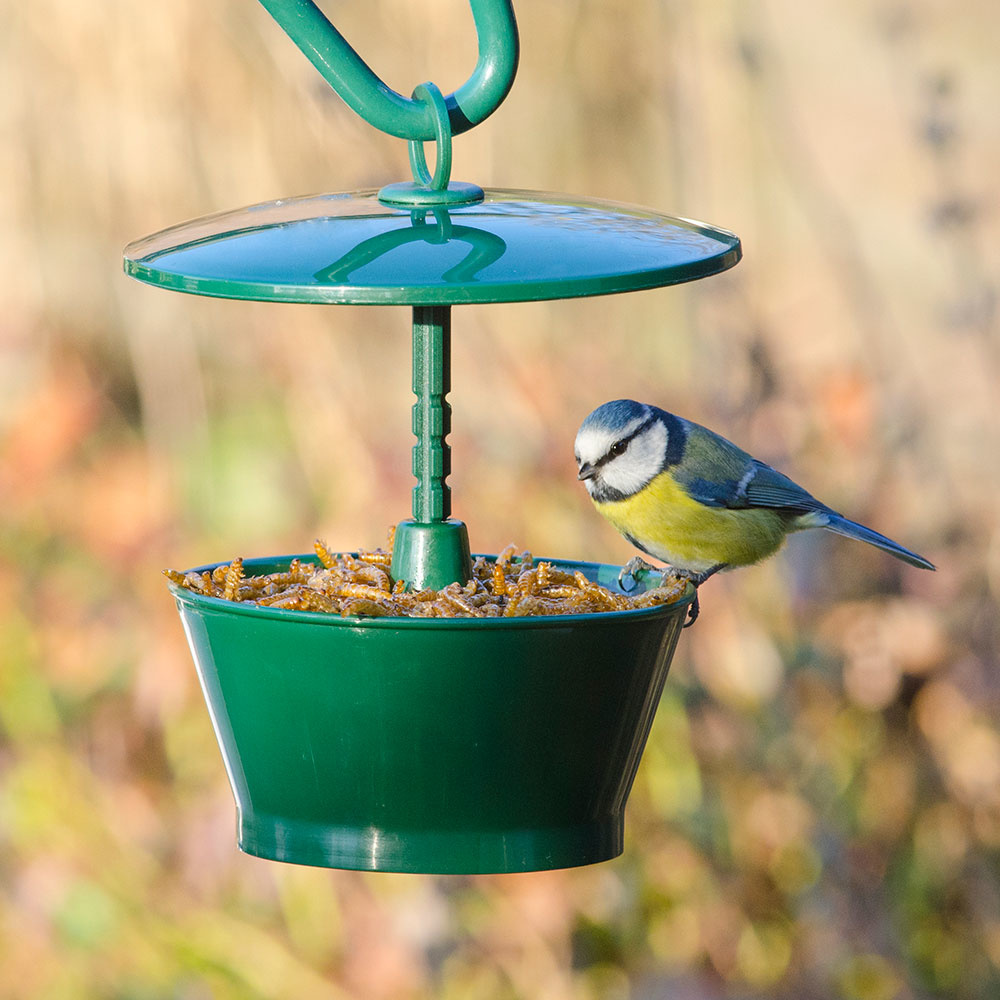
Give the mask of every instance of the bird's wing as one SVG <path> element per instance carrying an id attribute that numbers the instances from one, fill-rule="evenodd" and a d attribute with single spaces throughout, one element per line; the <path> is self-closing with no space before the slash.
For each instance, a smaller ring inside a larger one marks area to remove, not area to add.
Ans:
<path id="1" fill-rule="evenodd" d="M 750 455 L 723 437 L 693 422 L 683 421 L 686 432 L 683 454 L 679 462 L 669 468 L 670 474 L 692 499 L 709 507 L 744 508 L 748 506 L 744 492 L 746 483 L 753 474 L 754 461 Z"/>
<path id="2" fill-rule="evenodd" d="M 784 510 L 790 513 L 803 514 L 815 512 L 827 512 L 829 508 L 788 477 L 769 466 L 757 460 L 752 460 L 753 470 L 746 483 L 743 490 L 746 506 L 753 507 L 764 507 Z"/>
<path id="3" fill-rule="evenodd" d="M 728 440 L 699 425 L 688 422 L 685 452 L 682 461 L 670 469 L 675 479 L 693 499 L 708 506 L 741 509 L 760 507 L 782 510 L 790 514 L 803 514 L 828 511 L 827 507 L 789 478 L 766 464 L 755 459 Z"/>

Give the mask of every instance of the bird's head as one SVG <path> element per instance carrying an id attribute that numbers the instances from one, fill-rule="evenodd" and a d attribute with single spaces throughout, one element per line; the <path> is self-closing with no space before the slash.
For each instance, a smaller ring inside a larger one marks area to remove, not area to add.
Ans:
<path id="1" fill-rule="evenodd" d="M 575 451 L 579 479 L 583 480 L 591 497 L 598 502 L 622 500 L 640 491 L 666 467 L 669 439 L 667 414 L 656 408 L 631 400 L 616 400 L 601 405 L 585 419 L 576 436 Z"/>

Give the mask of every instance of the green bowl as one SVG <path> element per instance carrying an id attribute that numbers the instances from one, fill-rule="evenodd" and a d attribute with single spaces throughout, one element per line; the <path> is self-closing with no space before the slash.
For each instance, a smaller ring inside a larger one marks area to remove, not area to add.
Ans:
<path id="1" fill-rule="evenodd" d="M 349 869 L 434 873 L 499 873 L 571 867 L 610 859 L 622 853 L 625 806 L 693 591 L 675 605 L 600 614 L 486 619 L 350 618 L 228 602 L 171 585 L 191 648 L 237 806 L 239 848 L 248 854 L 291 863 Z M 618 567 L 554 560 L 554 564 L 616 589 Z M 290 556 L 245 561 L 246 575 L 260 575 L 287 567 Z"/>

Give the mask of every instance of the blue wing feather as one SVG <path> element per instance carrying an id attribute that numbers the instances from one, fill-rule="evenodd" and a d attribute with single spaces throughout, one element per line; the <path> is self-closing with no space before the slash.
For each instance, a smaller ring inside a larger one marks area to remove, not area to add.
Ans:
<path id="1" fill-rule="evenodd" d="M 753 459 L 753 471 L 744 488 L 743 493 L 747 506 L 783 509 L 795 513 L 828 512 L 829 508 L 788 477 L 762 462 Z"/>
<path id="2" fill-rule="evenodd" d="M 672 468 L 672 475 L 692 499 L 711 507 L 734 509 L 761 507 L 785 511 L 790 514 L 803 514 L 813 512 L 828 512 L 828 508 L 791 479 L 764 463 L 757 460 L 728 440 L 699 425 L 684 420 L 688 432 L 683 460 Z"/>
<path id="3" fill-rule="evenodd" d="M 686 431 L 682 460 L 670 467 L 672 476 L 691 498 L 709 507 L 726 508 L 748 507 L 742 490 L 754 461 L 750 455 L 726 439 L 702 426 L 679 418 Z"/>
<path id="4" fill-rule="evenodd" d="M 682 484 L 686 493 L 693 499 L 700 503 L 710 507 L 726 508 L 747 507 L 747 503 L 739 503 L 738 490 L 739 480 L 713 481 L 698 477 L 683 478 L 679 473 L 674 475 Z"/>

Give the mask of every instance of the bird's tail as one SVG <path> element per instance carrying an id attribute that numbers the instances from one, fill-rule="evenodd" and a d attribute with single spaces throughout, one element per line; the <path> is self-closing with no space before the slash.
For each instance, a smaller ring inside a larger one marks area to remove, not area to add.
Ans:
<path id="1" fill-rule="evenodd" d="M 929 561 L 879 533 L 865 526 L 850 520 L 830 510 L 827 522 L 823 525 L 826 529 L 841 535 L 866 542 L 893 555 L 908 564 L 925 569 L 934 570 L 935 566 Z"/>

